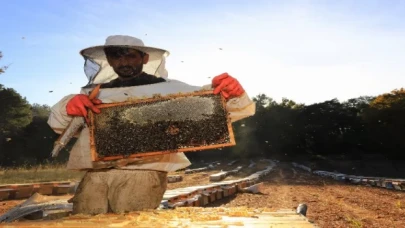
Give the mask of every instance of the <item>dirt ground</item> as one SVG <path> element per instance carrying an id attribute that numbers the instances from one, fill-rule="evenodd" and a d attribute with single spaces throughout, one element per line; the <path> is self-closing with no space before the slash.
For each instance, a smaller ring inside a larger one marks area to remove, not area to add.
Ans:
<path id="1" fill-rule="evenodd" d="M 0 215 L 4 214 L 6 212 L 10 209 L 16 206 L 24 201 L 25 200 L 8 200 L 6 201 L 0 201 Z"/>
<path id="2" fill-rule="evenodd" d="M 240 193 L 234 196 L 223 199 L 207 206 L 208 207 L 236 207 L 245 206 L 253 208 L 261 208 L 265 207 L 273 209 L 281 209 L 285 208 L 294 210 L 301 203 L 306 203 L 308 207 L 307 217 L 320 227 L 405 227 L 405 192 L 396 191 L 379 188 L 361 186 L 341 183 L 327 178 L 320 177 L 292 167 L 289 163 L 278 163 L 277 167 L 267 176 L 263 179 L 264 185 L 261 194 L 254 194 Z M 222 170 L 227 171 L 235 168 L 240 165 L 249 166 L 249 161 L 243 161 L 230 166 L 223 164 L 209 171 L 185 175 L 183 170 L 172 174 L 183 175 L 183 181 L 175 183 L 168 183 L 168 189 L 178 188 L 196 185 L 201 185 L 210 183 L 208 176 Z M 266 164 L 258 162 L 256 168 L 245 169 L 240 173 L 235 176 L 228 176 L 225 180 L 240 178 L 247 176 L 259 170 L 263 170 Z M 9 209 L 24 201 L 4 201 L 0 202 L 0 215 Z"/>
<path id="3" fill-rule="evenodd" d="M 275 209 L 285 208 L 294 210 L 301 203 L 306 203 L 308 207 L 307 217 L 320 227 L 391 227 L 405 227 L 405 192 L 396 191 L 379 188 L 348 184 L 336 181 L 332 179 L 317 176 L 293 167 L 290 163 L 278 163 L 277 167 L 267 176 L 263 179 L 264 185 L 262 194 L 240 194 L 212 203 L 207 207 L 236 207 L 245 206 L 254 208 L 263 207 Z M 235 168 L 239 165 L 247 165 L 250 163 L 245 162 L 242 164 L 237 162 L 234 166 L 220 165 L 215 171 L 211 171 L 185 175 L 183 171 L 176 174 L 183 175 L 183 181 L 169 184 L 169 189 L 180 188 L 195 185 L 209 184 L 209 176 L 221 170 L 226 171 Z M 225 180 L 244 177 L 264 168 L 265 163 L 258 163 L 256 168 L 243 171 L 236 176 L 228 176 Z"/>
<path id="4" fill-rule="evenodd" d="M 307 172 L 295 169 L 289 164 L 279 163 L 277 167 L 267 176 L 263 179 L 264 185 L 262 194 L 240 194 L 214 203 L 208 206 L 213 207 L 217 206 L 230 207 L 245 206 L 249 207 L 288 208 L 294 209 L 301 203 L 306 203 L 308 207 L 307 217 L 320 227 L 405 227 L 405 192 L 400 192 L 396 191 L 370 187 L 346 184 L 332 180 L 313 175 Z"/>

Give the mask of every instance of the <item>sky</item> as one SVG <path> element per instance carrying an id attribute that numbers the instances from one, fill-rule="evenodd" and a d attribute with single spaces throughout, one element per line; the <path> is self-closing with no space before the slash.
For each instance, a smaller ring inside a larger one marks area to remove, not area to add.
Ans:
<path id="1" fill-rule="evenodd" d="M 53 105 L 68 94 L 78 93 L 87 82 L 83 69 L 84 62 L 78 51 L 87 47 L 104 44 L 106 37 L 110 35 L 130 35 L 142 39 L 146 45 L 167 49 L 170 53 L 167 62 L 169 77 L 194 85 L 211 84 L 210 77 L 226 72 L 237 78 L 251 97 L 263 93 L 279 102 L 284 97 L 300 103 L 311 104 L 336 98 L 341 101 L 365 95 L 378 95 L 404 86 L 405 66 L 405 1 L 397 0 L 341 0 L 337 1 L 329 0 L 251 0 L 206 0 L 202 1 L 168 0 L 67 0 L 15 0 L 1 2 L 0 26 L 0 49 L 4 56 L 0 61 L 0 65 L 10 65 L 6 73 L 0 75 L 0 84 L 13 88 L 31 103 Z"/>

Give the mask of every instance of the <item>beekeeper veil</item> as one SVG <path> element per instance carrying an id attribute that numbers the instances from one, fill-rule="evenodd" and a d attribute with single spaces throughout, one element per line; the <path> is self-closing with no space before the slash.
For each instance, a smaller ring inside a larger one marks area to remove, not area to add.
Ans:
<path id="1" fill-rule="evenodd" d="M 79 52 L 85 58 L 84 71 L 89 81 L 88 84 L 93 84 L 106 83 L 118 77 L 118 76 L 108 62 L 104 50 L 107 47 L 115 47 L 132 48 L 149 54 L 149 59 L 148 63 L 143 65 L 143 71 L 148 74 L 154 75 L 158 77 L 166 78 L 168 77 L 168 73 L 165 67 L 165 58 L 169 56 L 169 52 L 163 49 L 145 46 L 142 40 L 131 36 L 116 35 L 110 36 L 106 39 L 105 45 L 101 45 L 87 48 Z"/>

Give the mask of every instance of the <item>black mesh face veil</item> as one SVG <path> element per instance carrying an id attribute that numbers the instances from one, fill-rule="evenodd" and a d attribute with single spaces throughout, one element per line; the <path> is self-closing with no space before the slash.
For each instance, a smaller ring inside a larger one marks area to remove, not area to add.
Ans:
<path id="1" fill-rule="evenodd" d="M 107 57 L 108 56 L 109 56 L 113 58 L 119 58 L 119 57 L 127 55 L 131 53 L 131 51 L 137 50 L 136 51 L 141 55 L 139 56 L 143 57 L 147 54 L 143 52 L 134 48 L 120 47 L 106 47 L 105 49 L 104 47 L 104 51 Z"/>
<path id="2" fill-rule="evenodd" d="M 84 72 L 87 78 L 88 82 L 86 86 L 88 86 L 102 83 L 106 83 L 118 77 L 118 76 L 112 67 L 111 67 L 106 59 L 96 59 L 88 57 L 84 57 Z M 162 55 L 154 57 L 156 58 L 143 65 L 143 71 L 148 74 L 154 75 L 157 77 L 161 77 L 167 79 L 168 73 L 166 69 L 166 65 L 165 56 Z"/>
<path id="3" fill-rule="evenodd" d="M 86 76 L 88 80 L 88 84 L 92 84 L 99 71 L 101 70 L 101 66 L 95 62 L 91 59 L 85 57 L 84 67 L 84 71 Z"/>

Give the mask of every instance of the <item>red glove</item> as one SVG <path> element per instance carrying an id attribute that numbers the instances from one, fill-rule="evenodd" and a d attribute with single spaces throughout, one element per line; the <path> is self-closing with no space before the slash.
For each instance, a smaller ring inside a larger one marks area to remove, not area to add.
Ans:
<path id="1" fill-rule="evenodd" d="M 69 101 L 66 106 L 66 110 L 68 115 L 85 117 L 87 122 L 88 122 L 87 115 L 87 109 L 85 108 L 90 108 L 93 112 L 97 113 L 101 113 L 99 109 L 94 106 L 102 103 L 102 101 L 96 98 L 90 100 L 88 96 L 83 94 L 79 94 L 75 96 L 70 100 Z"/>
<path id="2" fill-rule="evenodd" d="M 242 95 L 245 91 L 237 79 L 234 78 L 227 73 L 223 73 L 213 78 L 212 83 L 212 85 L 214 89 L 214 94 L 217 94 L 221 92 L 222 96 L 224 96 L 226 100 L 227 99 L 228 99 Z"/>

